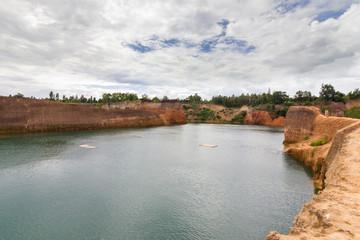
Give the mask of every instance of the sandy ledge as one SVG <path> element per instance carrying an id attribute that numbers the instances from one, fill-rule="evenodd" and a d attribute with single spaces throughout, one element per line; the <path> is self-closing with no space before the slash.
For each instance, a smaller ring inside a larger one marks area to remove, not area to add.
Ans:
<path id="1" fill-rule="evenodd" d="M 317 239 L 332 239 L 336 240 L 351 239 L 360 239 L 360 120 L 344 118 L 328 117 L 323 116 L 318 109 L 311 107 L 292 107 L 289 111 L 285 123 L 285 150 L 307 165 L 312 167 L 315 173 L 314 179 L 317 184 L 324 189 L 317 194 L 313 196 L 312 201 L 303 205 L 302 209 L 293 222 L 293 226 L 290 230 L 289 235 L 283 235 L 274 231 L 269 233 L 266 239 L 271 240 L 298 239 L 304 240 Z M 317 147 L 310 147 L 309 143 L 326 135 L 330 141 L 328 144 Z"/>

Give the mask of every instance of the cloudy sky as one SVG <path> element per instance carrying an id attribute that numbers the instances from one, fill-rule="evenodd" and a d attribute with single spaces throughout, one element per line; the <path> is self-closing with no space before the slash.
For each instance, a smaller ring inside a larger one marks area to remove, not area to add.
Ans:
<path id="1" fill-rule="evenodd" d="M 338 90 L 346 93 L 360 87 L 360 2 L 353 0 L 175 0 L 56 0 L 11 0 L 0 2 L 0 95 L 22 93 L 26 96 L 47 97 L 50 91 L 67 95 L 74 94 L 99 97 L 103 92 L 131 92 L 161 97 L 165 95 L 171 98 L 183 98 L 195 92 L 208 99 L 215 95 L 238 95 L 242 93 L 259 93 L 280 90 L 292 95 L 298 90 L 308 90 L 315 94 L 319 92 L 321 83 L 330 83 Z"/>

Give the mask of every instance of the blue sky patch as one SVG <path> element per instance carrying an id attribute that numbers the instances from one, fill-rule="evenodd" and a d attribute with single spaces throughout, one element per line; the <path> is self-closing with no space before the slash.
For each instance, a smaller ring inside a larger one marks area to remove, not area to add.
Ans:
<path id="1" fill-rule="evenodd" d="M 138 42 L 134 43 L 136 44 L 127 44 L 127 46 L 136 51 L 142 53 L 150 52 L 154 50 L 153 48 L 146 46 Z"/>
<path id="2" fill-rule="evenodd" d="M 299 0 L 295 1 L 291 0 L 281 0 L 278 2 L 280 2 L 277 7 L 277 9 L 279 9 L 281 13 L 286 14 L 284 13 L 290 12 L 299 7 L 302 8 L 309 4 L 310 2 L 310 0 Z"/>
<path id="3" fill-rule="evenodd" d="M 219 44 L 225 45 L 226 47 L 222 47 L 223 50 L 229 50 L 236 51 L 240 53 L 248 53 L 254 50 L 256 48 L 253 46 L 249 46 L 247 41 L 241 40 L 234 37 L 227 37 L 227 28 L 230 23 L 230 21 L 226 19 L 223 19 L 217 23 L 222 29 L 221 33 L 212 37 L 203 40 L 199 42 L 195 42 L 189 41 L 185 39 L 172 38 L 166 39 L 162 39 L 156 35 L 154 35 L 146 41 L 147 45 L 139 42 L 133 43 L 129 43 L 126 45 L 135 51 L 142 53 L 145 53 L 165 48 L 176 47 L 181 46 L 187 48 L 197 48 L 200 52 L 207 53 L 212 52 L 217 46 Z"/>
<path id="4" fill-rule="evenodd" d="M 346 9 L 341 9 L 343 10 L 335 11 L 328 11 L 320 13 L 314 20 L 321 22 L 323 22 L 330 18 L 337 19 L 346 12 Z"/>
<path id="5" fill-rule="evenodd" d="M 169 47 L 174 46 L 178 46 L 180 44 L 180 40 L 175 38 L 171 38 L 173 39 L 167 39 L 163 40 L 163 43 L 164 45 Z"/>

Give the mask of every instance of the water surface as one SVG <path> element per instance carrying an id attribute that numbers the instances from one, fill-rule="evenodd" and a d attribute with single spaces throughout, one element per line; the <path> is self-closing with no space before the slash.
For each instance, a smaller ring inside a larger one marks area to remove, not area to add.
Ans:
<path id="1" fill-rule="evenodd" d="M 295 160 L 282 152 L 283 129 L 263 126 L 189 124 L 180 126 L 134 129 L 127 129 L 31 134 L 7 136 L 0 138 L 0 239 L 219 239 L 264 239 L 269 231 L 274 230 L 287 234 L 292 222 L 304 203 L 310 201 L 313 193 L 312 176 L 311 171 Z M 94 145 L 98 149 L 89 149 L 78 147 L 82 144 Z M 218 144 L 216 148 L 199 147 L 203 144 Z"/>

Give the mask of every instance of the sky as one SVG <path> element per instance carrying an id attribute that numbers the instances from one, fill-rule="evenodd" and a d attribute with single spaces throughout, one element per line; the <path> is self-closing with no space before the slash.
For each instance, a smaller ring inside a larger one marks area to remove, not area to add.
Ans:
<path id="1" fill-rule="evenodd" d="M 298 90 L 309 91 L 318 96 L 322 83 L 331 84 L 339 91 L 346 93 L 360 87 L 360 1 L 349 0 L 156 0 L 11 0 L 0 2 L 0 96 L 19 93 L 40 98 L 48 97 L 50 91 L 64 95 L 81 95 L 99 97 L 104 93 L 127 92 L 161 97 L 165 95 L 171 98 L 182 98 L 197 93 L 206 100 L 215 95 L 239 95 L 243 93 L 261 93 L 270 91 L 285 91 L 292 97 Z"/>

